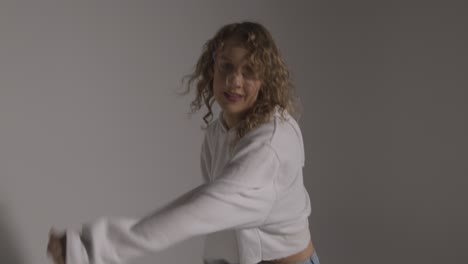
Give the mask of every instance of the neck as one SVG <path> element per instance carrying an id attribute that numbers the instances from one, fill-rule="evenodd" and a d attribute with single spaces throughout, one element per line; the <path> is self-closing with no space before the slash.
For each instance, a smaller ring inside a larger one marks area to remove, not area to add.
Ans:
<path id="1" fill-rule="evenodd" d="M 238 118 L 228 115 L 224 112 L 223 111 L 222 119 L 223 117 L 223 122 L 226 126 L 229 130 L 230 129 L 236 126 L 240 122 L 240 118 Z"/>

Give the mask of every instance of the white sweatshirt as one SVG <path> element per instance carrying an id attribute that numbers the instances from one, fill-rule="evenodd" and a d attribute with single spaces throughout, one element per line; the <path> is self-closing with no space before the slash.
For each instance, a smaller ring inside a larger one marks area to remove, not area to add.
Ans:
<path id="1" fill-rule="evenodd" d="M 71 229 L 67 229 L 67 253 L 66 264 L 116 264 L 144 254 L 160 251 L 186 239 L 199 235 L 203 235 L 229 229 L 235 230 L 240 264 L 255 264 L 263 260 L 276 259 L 297 253 L 307 247 L 310 237 L 308 218 L 311 211 L 309 195 L 303 184 L 302 168 L 304 164 L 304 152 L 301 131 L 295 120 L 286 112 L 286 120 L 282 120 L 277 108 L 271 120 L 245 135 L 238 143 L 231 154 L 229 150 L 229 144 L 234 138 L 235 129 L 228 130 L 222 121 L 222 110 L 217 119 L 211 123 L 206 132 L 201 151 L 201 169 L 206 182 L 186 193 L 164 207 L 141 219 L 121 218 L 100 218 L 93 222 L 84 224 L 80 233 Z"/>

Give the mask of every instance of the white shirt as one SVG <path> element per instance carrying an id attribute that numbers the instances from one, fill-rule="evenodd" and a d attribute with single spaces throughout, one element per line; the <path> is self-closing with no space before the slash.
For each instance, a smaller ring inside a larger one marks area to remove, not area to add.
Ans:
<path id="1" fill-rule="evenodd" d="M 93 222 L 83 225 L 81 234 L 74 230 L 67 229 L 67 264 L 102 264 L 121 263 L 128 259 L 147 253 L 160 251 L 174 244 L 198 235 L 204 235 L 228 229 L 235 230 L 240 264 L 255 264 L 263 260 L 275 259 L 294 254 L 306 248 L 310 240 L 308 217 L 311 211 L 309 195 L 303 184 L 304 151 L 301 131 L 295 120 L 286 112 L 286 120 L 282 120 L 277 108 L 271 120 L 248 133 L 241 139 L 230 154 L 229 143 L 234 139 L 235 130 L 226 128 L 222 121 L 222 110 L 217 119 L 208 126 L 201 150 L 201 169 L 206 182 L 188 192 L 164 207 L 141 219 L 119 218 L 101 218 Z"/>

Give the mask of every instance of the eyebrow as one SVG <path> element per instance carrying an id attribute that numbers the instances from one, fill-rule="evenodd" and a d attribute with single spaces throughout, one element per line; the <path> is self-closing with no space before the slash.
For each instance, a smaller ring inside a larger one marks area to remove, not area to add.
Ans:
<path id="1" fill-rule="evenodd" d="M 230 62 L 234 62 L 232 61 L 234 60 L 229 57 L 222 54 L 219 54 L 219 57 L 222 59 L 228 60 Z M 250 65 L 249 64 L 247 60 L 245 59 L 243 59 L 242 62 L 243 62 L 247 61 L 246 64 L 246 65 Z"/>
<path id="2" fill-rule="evenodd" d="M 231 62 L 232 59 L 222 54 L 220 54 L 220 58 L 230 60 Z"/>

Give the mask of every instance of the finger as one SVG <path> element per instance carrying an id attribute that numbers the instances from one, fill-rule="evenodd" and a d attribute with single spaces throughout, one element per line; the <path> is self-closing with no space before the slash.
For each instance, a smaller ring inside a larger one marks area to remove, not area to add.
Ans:
<path id="1" fill-rule="evenodd" d="M 56 245 L 57 243 L 55 238 L 53 237 L 52 236 L 49 240 L 47 249 L 48 248 L 50 250 L 51 250 L 56 247 Z"/>
<path id="2" fill-rule="evenodd" d="M 55 262 L 57 262 L 61 259 L 63 258 L 62 254 L 60 250 L 56 250 L 52 252 L 52 256 Z"/>
<path id="3" fill-rule="evenodd" d="M 60 264 L 60 259 L 58 257 L 54 256 L 53 259 L 54 264 Z"/>
<path id="4" fill-rule="evenodd" d="M 52 255 L 52 254 L 54 250 L 53 251 L 54 246 L 54 242 L 50 240 L 49 241 L 47 248 L 47 252 Z"/>
<path id="5" fill-rule="evenodd" d="M 48 252 L 49 252 L 54 255 L 55 254 L 57 254 L 57 252 L 61 252 L 61 245 L 59 241 L 55 238 L 51 238 L 51 240 L 49 242 L 48 248 Z"/>
<path id="6" fill-rule="evenodd" d="M 64 262 L 64 257 L 60 254 L 61 255 L 56 255 L 54 259 L 54 262 L 58 264 L 64 264 L 65 260 Z"/>

